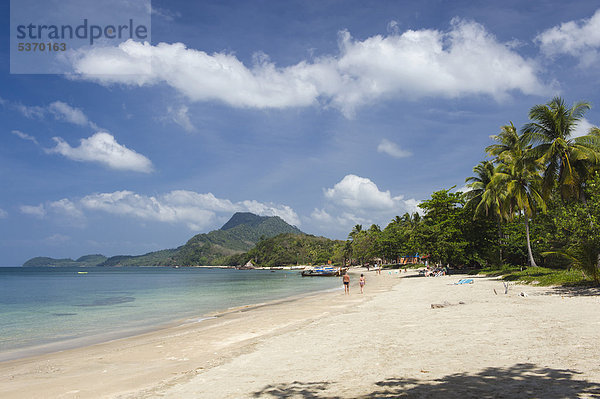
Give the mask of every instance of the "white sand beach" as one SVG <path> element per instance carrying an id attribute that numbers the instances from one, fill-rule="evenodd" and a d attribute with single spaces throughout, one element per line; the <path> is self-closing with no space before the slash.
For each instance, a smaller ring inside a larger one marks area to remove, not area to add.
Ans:
<path id="1" fill-rule="evenodd" d="M 582 290 L 512 285 L 505 296 L 502 281 L 473 276 L 474 284 L 454 285 L 463 276 L 417 277 L 415 273 L 376 273 L 357 270 L 367 276 L 365 295 L 359 293 L 357 273 L 353 272 L 351 294 L 345 297 L 343 290 L 253 307 L 232 310 L 215 318 L 97 345 L 29 358 L 0 363 L 0 398 L 281 398 L 512 397 L 567 398 L 600 396 L 600 297 L 595 289 Z M 434 310 L 430 304 L 450 304 Z"/>

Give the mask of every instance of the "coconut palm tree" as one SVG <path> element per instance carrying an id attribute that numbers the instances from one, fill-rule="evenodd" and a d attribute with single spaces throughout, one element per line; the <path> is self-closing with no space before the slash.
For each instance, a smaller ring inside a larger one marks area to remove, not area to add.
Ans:
<path id="1" fill-rule="evenodd" d="M 358 224 L 356 224 L 353 228 L 351 232 L 349 234 L 348 238 L 354 240 L 358 237 L 363 230 L 362 225 Z"/>
<path id="2" fill-rule="evenodd" d="M 590 177 L 589 170 L 600 163 L 600 134 L 592 132 L 587 135 L 579 137 L 573 137 L 574 130 L 582 120 L 586 111 L 592 107 L 586 102 L 580 102 L 568 107 L 563 99 L 557 96 L 546 104 L 533 106 L 529 113 L 530 122 L 524 126 L 524 137 L 534 145 L 533 154 L 543 163 L 543 191 L 546 196 L 557 184 L 563 200 L 569 198 L 577 198 L 585 202 L 583 191 L 584 182 Z"/>
<path id="3" fill-rule="evenodd" d="M 475 208 L 474 213 L 474 218 L 483 213 L 487 216 L 492 213 L 497 221 L 498 233 L 499 264 L 502 264 L 502 221 L 505 216 L 504 207 L 503 205 L 506 197 L 504 187 L 498 185 L 497 182 L 493 182 L 494 175 L 499 167 L 495 167 L 492 161 L 482 161 L 472 169 L 476 176 L 469 177 L 465 180 L 468 186 L 471 190 L 466 192 L 464 196 L 467 200 L 465 206 L 472 206 Z"/>
<path id="4" fill-rule="evenodd" d="M 524 147 L 518 145 L 513 151 L 509 151 L 502 153 L 502 161 L 492 179 L 491 184 L 504 189 L 504 195 L 503 206 L 505 210 L 505 215 L 509 220 L 513 218 L 516 212 L 523 214 L 526 233 L 529 266 L 537 266 L 533 257 L 530 238 L 529 220 L 533 215 L 538 207 L 545 212 L 546 208 L 545 202 L 541 194 L 541 178 L 539 172 L 540 168 L 540 164 L 533 155 L 530 146 L 528 145 Z M 523 140 L 520 145 L 527 143 Z"/>

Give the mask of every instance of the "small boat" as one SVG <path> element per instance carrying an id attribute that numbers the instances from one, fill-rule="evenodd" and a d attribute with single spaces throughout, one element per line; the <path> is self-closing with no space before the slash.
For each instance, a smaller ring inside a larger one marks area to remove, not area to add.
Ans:
<path id="1" fill-rule="evenodd" d="M 86 274 L 89 272 L 85 271 L 79 271 L 76 273 L 81 274 Z"/>
<path id="2" fill-rule="evenodd" d="M 346 269 L 338 267 L 324 266 L 319 266 L 315 267 L 307 266 L 301 273 L 302 276 L 341 276 Z"/>
<path id="3" fill-rule="evenodd" d="M 255 269 L 254 265 L 253 265 L 252 261 L 248 261 L 245 265 L 241 266 L 237 266 L 236 269 L 241 270 L 248 270 Z"/>

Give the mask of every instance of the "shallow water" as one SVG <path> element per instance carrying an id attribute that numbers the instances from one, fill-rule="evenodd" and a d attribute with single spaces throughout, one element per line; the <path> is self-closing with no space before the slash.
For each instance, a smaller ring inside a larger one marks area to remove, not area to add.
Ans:
<path id="1" fill-rule="evenodd" d="M 297 271 L 276 271 L 191 268 L 157 268 L 130 267 L 120 268 L 0 268 L 0 361 L 42 351 L 90 343 L 151 330 L 178 320 L 193 318 L 197 322 L 206 313 L 233 307 L 264 302 L 300 294 L 331 289 L 340 286 L 339 278 L 302 278 Z M 86 275 L 77 272 L 86 271 Z"/>

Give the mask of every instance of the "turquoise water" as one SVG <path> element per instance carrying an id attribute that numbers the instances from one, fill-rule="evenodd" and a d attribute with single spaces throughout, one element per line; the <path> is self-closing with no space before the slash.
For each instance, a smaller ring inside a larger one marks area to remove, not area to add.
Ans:
<path id="1" fill-rule="evenodd" d="M 0 361 L 30 355 L 94 343 L 151 330 L 182 320 L 186 322 L 200 322 L 204 314 L 217 310 L 269 301 L 306 293 L 338 288 L 340 283 L 338 278 L 302 278 L 297 271 L 277 271 L 187 268 L 62 268 L 58 269 L 42 268 L 0 268 Z M 86 275 L 77 273 L 86 270 Z"/>

